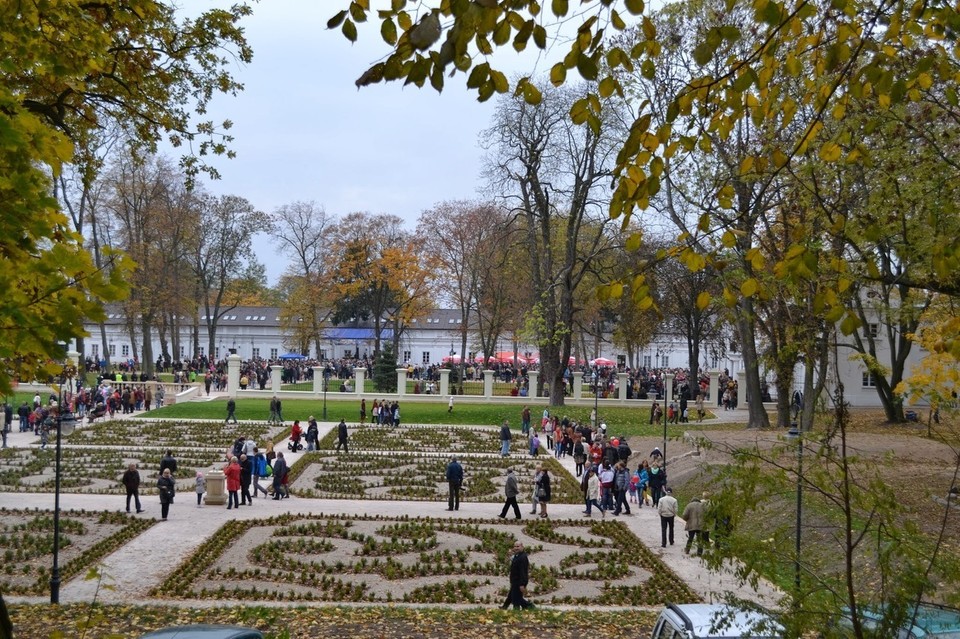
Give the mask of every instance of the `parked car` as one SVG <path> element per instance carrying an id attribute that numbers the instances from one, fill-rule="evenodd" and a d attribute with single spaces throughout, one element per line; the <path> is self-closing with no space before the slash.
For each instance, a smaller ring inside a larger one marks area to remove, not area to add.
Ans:
<path id="1" fill-rule="evenodd" d="M 916 617 L 912 620 L 912 624 L 901 629 L 893 639 L 960 639 L 960 609 L 953 608 L 929 603 L 920 603 L 916 612 Z M 861 610 L 861 619 L 867 628 L 875 629 L 882 619 L 882 610 L 868 609 Z M 850 627 L 849 620 L 843 620 L 842 627 Z M 907 624 L 911 623 L 908 619 Z"/>
<path id="2" fill-rule="evenodd" d="M 729 605 L 699 604 L 669 604 L 661 613 L 654 627 L 652 639 L 735 639 L 745 637 L 760 639 L 782 639 L 782 629 L 770 616 L 762 612 L 740 609 Z"/>
<path id="3" fill-rule="evenodd" d="M 264 639 L 262 633 L 257 630 L 233 626 L 215 625 L 191 625 L 166 628 L 143 635 L 140 639 Z"/>

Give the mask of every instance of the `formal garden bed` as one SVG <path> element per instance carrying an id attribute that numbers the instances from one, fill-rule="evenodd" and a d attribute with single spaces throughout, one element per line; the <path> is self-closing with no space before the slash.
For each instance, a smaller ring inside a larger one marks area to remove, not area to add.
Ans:
<path id="1" fill-rule="evenodd" d="M 191 421 L 187 422 L 160 420 L 150 421 L 143 419 L 116 419 L 86 424 L 65 440 L 74 445 L 119 446 L 123 447 L 138 446 L 154 446 L 164 448 L 213 448 L 224 449 L 229 446 L 240 436 L 251 438 L 264 446 L 268 442 L 276 442 L 289 431 L 289 427 L 285 429 L 262 422 L 245 422 L 241 424 L 227 424 L 217 421 Z"/>
<path id="2" fill-rule="evenodd" d="M 413 500 L 438 501 L 446 500 L 449 488 L 444 474 L 450 457 L 446 455 L 424 456 L 387 453 L 331 454 L 327 452 L 305 453 L 291 468 L 290 480 L 293 492 L 299 497 L 337 499 Z M 521 490 L 520 501 L 529 500 L 532 492 L 534 475 L 538 464 L 544 464 L 551 476 L 551 502 L 570 504 L 583 503 L 579 484 L 552 456 L 507 458 L 496 456 L 474 457 L 460 455 L 459 460 L 465 471 L 465 489 L 461 495 L 461 502 L 503 502 L 506 469 L 514 468 Z"/>
<path id="3" fill-rule="evenodd" d="M 155 483 L 158 476 L 160 461 L 166 450 L 162 448 L 116 448 L 78 447 L 71 445 L 62 447 L 61 466 L 61 491 L 100 494 L 125 494 L 125 489 L 120 481 L 129 464 L 137 463 L 141 477 L 141 494 L 152 494 L 156 492 Z M 55 449 L 50 446 L 46 449 L 7 449 L 0 452 L 0 490 L 8 492 L 53 492 L 55 485 Z M 174 449 L 178 465 L 177 480 L 178 490 L 189 490 L 193 488 L 196 471 L 222 467 L 227 446 L 217 449 Z"/>
<path id="4" fill-rule="evenodd" d="M 53 514 L 43 511 L 16 510 L 0 509 L 0 551 L 4 559 L 0 573 L 0 589 L 6 595 L 36 595 L 48 592 L 53 548 Z M 156 523 L 153 519 L 132 518 L 121 513 L 110 512 L 65 511 L 60 516 L 60 552 L 59 557 L 61 581 L 65 583 L 71 578 L 88 570 L 105 557 Z"/>
<path id="5" fill-rule="evenodd" d="M 353 450 L 422 452 L 429 453 L 500 453 L 499 427 L 493 428 L 433 425 L 402 425 L 396 428 L 389 426 L 358 425 L 353 424 L 349 426 L 349 445 Z M 320 441 L 317 447 L 321 450 L 336 448 L 338 437 L 336 429 L 332 429 Z M 526 441 L 518 432 L 514 432 L 515 444 L 519 450 L 526 450 Z"/>
<path id="6" fill-rule="evenodd" d="M 529 595 L 541 603 L 611 606 L 635 605 L 652 606 L 672 602 L 696 602 L 699 597 L 619 522 L 537 520 L 529 522 L 471 519 L 453 521 L 407 518 L 287 515 L 267 519 L 227 522 L 153 592 L 155 596 L 178 598 L 297 601 L 452 603 L 492 604 L 501 602 L 508 591 L 509 550 L 517 539 L 527 547 L 531 563 Z"/>

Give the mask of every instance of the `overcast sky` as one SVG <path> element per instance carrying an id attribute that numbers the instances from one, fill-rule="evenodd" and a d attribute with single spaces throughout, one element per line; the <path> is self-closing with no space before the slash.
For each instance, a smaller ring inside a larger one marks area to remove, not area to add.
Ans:
<path id="1" fill-rule="evenodd" d="M 379 35 L 379 23 L 372 21 L 360 27 L 359 43 L 351 45 L 338 31 L 326 30 L 326 22 L 346 1 L 267 0 L 253 5 L 254 15 L 243 22 L 255 54 L 252 64 L 235 68 L 236 76 L 246 87 L 238 97 L 218 97 L 210 113 L 215 120 L 232 119 L 236 159 L 216 162 L 223 179 L 208 185 L 212 192 L 244 196 L 260 209 L 268 212 L 287 202 L 315 200 L 329 213 L 340 215 L 358 210 L 399 215 L 413 228 L 420 213 L 442 200 L 478 198 L 483 185 L 480 173 L 482 150 L 478 145 L 479 133 L 490 126 L 495 99 L 481 105 L 464 87 L 463 75 L 447 79 L 448 86 L 441 95 L 431 88 L 403 87 L 400 82 L 357 89 L 354 82 L 370 64 L 380 59 L 388 50 Z M 256 242 L 259 259 L 266 264 L 270 283 L 274 285 L 287 263 L 266 240 Z M 502 60 L 508 71 L 544 67 L 532 54 L 521 58 L 511 51 Z M 197 5 L 208 7 L 223 3 L 207 1 Z"/>

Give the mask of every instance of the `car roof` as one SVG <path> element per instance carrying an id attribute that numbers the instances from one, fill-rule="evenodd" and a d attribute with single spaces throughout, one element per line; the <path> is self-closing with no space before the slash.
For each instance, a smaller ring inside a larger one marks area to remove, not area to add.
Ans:
<path id="1" fill-rule="evenodd" d="M 780 626 L 765 613 L 751 610 L 746 610 L 725 604 L 671 604 L 667 607 L 673 611 L 683 620 L 688 630 L 692 630 L 695 637 L 711 639 L 749 637 L 779 637 L 781 632 Z M 760 632 L 765 634 L 755 634 Z"/>
<path id="2" fill-rule="evenodd" d="M 200 624 L 202 625 L 193 625 L 173 627 L 155 631 L 144 635 L 139 639 L 263 639 L 263 635 L 258 630 L 232 626 Z"/>
<path id="3" fill-rule="evenodd" d="M 960 637 L 960 609 L 951 608 L 927 603 L 920 603 L 917 612 L 908 636 L 915 639 L 952 639 Z M 880 611 L 869 609 L 864 611 L 864 617 L 873 621 L 878 621 L 881 617 Z"/>

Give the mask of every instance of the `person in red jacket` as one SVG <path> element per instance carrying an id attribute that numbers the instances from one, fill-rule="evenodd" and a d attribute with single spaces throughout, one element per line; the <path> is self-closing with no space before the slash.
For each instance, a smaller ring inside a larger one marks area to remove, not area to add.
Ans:
<path id="1" fill-rule="evenodd" d="M 231 509 L 235 505 L 239 510 L 239 491 L 241 487 L 241 468 L 239 464 L 238 458 L 234 456 L 223 471 L 226 478 L 226 486 L 228 493 L 228 504 L 227 509 Z"/>

